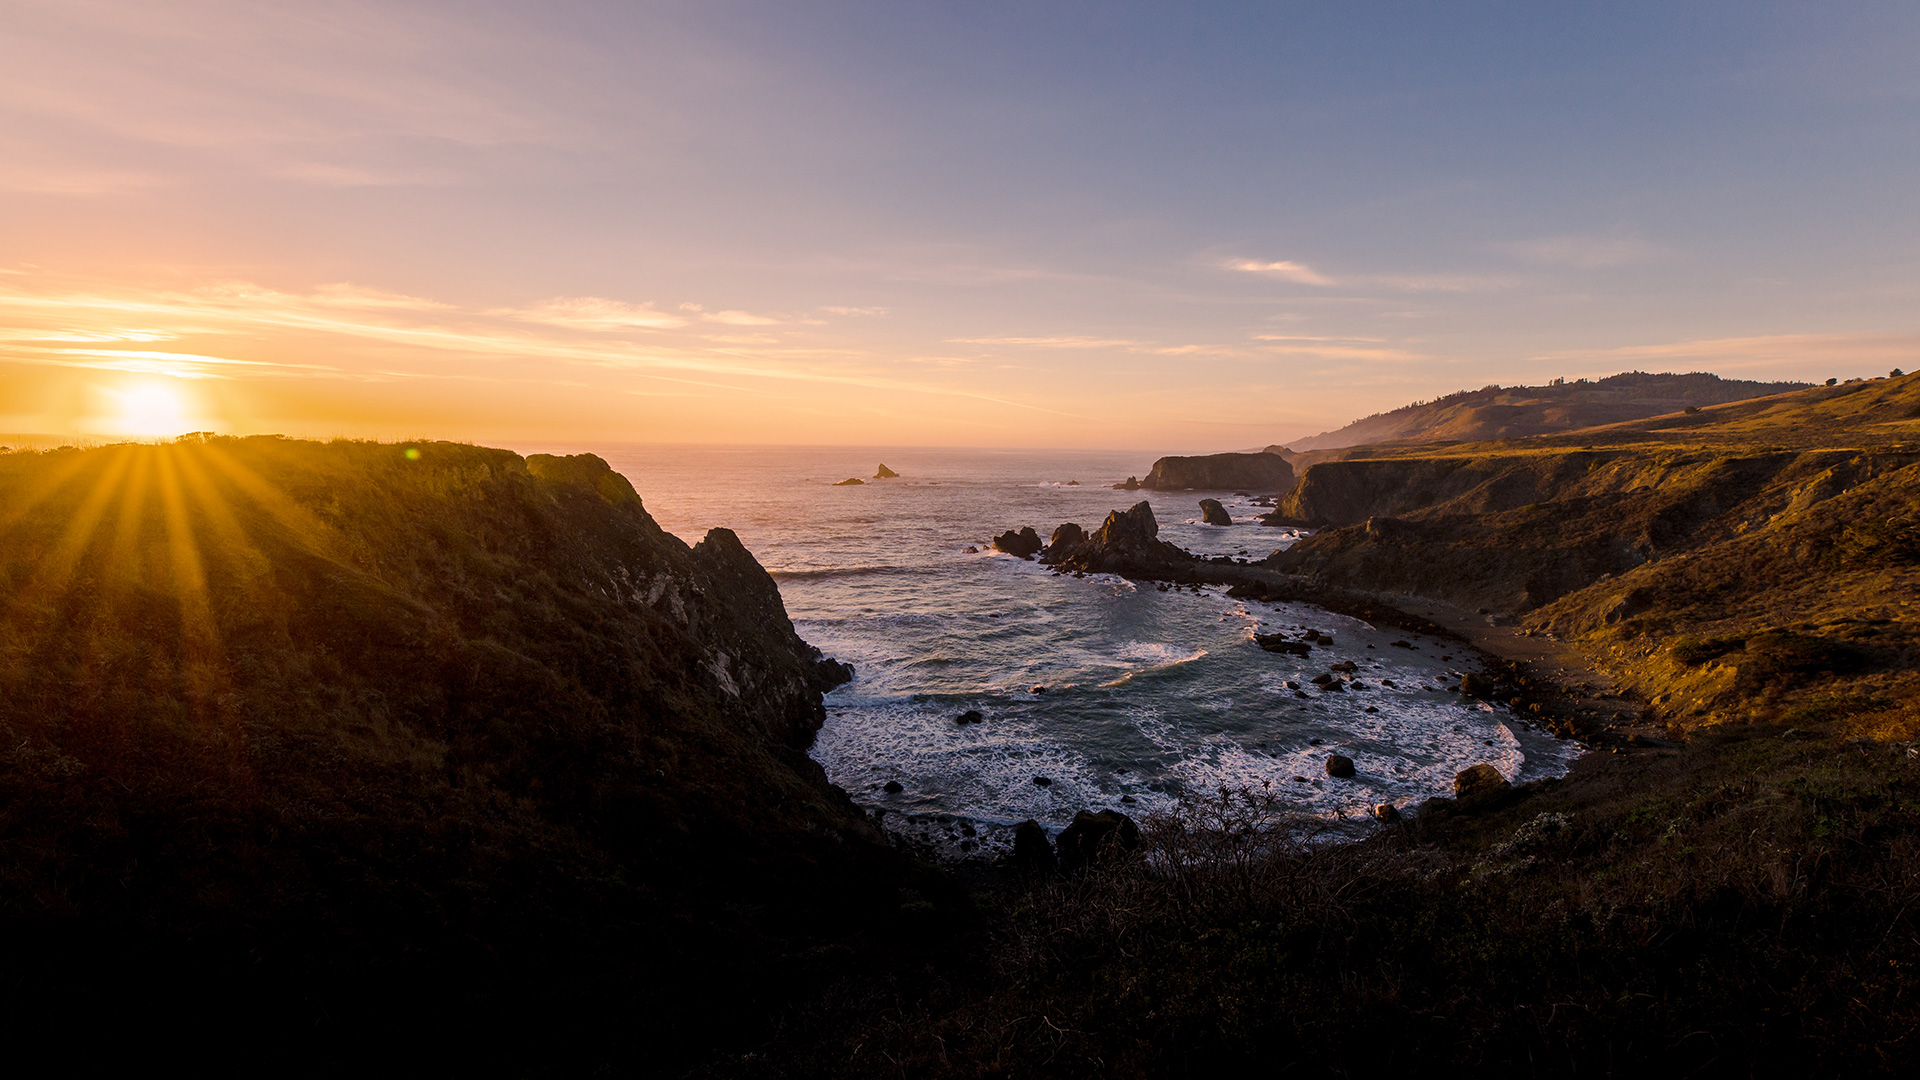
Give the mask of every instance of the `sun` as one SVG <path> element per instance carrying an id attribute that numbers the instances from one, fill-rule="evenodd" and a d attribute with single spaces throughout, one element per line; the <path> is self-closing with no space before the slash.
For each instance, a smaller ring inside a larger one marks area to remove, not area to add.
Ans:
<path id="1" fill-rule="evenodd" d="M 177 435 L 193 426 L 187 402 L 181 392 L 167 385 L 155 382 L 136 385 L 124 390 L 110 392 L 117 399 L 119 410 L 114 422 L 120 434 L 139 436 Z"/>

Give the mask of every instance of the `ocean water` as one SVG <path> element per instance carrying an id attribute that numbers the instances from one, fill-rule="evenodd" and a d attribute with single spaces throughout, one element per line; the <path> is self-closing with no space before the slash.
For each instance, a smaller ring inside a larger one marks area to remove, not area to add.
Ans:
<path id="1" fill-rule="evenodd" d="M 778 581 L 787 608 L 802 637 L 856 668 L 855 680 L 827 696 L 828 717 L 812 754 L 857 802 L 901 819 L 1007 825 L 1029 818 L 1059 828 L 1081 809 L 1116 808 L 1137 816 L 1166 808 L 1183 792 L 1269 785 L 1292 807 L 1335 823 L 1360 821 L 1376 803 L 1412 804 L 1450 791 L 1455 772 L 1485 761 L 1514 781 L 1562 773 L 1577 747 L 1537 732 L 1510 714 L 1448 692 L 1475 663 L 1467 651 L 1307 606 L 1229 599 L 1220 588 L 1167 591 L 1105 575 L 1075 578 L 988 548 L 999 531 L 1031 524 L 1044 537 L 1063 521 L 1095 529 L 1109 511 L 1150 500 L 1164 538 L 1197 553 L 1263 557 L 1297 537 L 1256 523 L 1257 506 L 1231 493 L 1124 492 L 1109 485 L 1148 470 L 1145 454 L 974 450 L 589 446 L 631 479 L 656 521 L 691 544 L 716 525 L 732 529 Z M 1332 635 L 1304 657 L 1266 653 L 1253 643 L 1253 634 L 1309 628 Z M 1341 661 L 1353 661 L 1364 689 L 1322 694 L 1308 680 Z M 1197 500 L 1214 493 L 1236 521 L 1230 528 L 1201 524 Z M 1327 777 L 1323 764 L 1332 752 L 1354 759 L 1356 778 Z M 902 476 L 871 480 L 881 462 Z M 978 724 L 955 723 L 968 710 L 983 715 Z M 579 447 L 525 447 L 526 452 L 565 452 Z M 869 478 L 862 486 L 835 486 L 848 477 Z"/>

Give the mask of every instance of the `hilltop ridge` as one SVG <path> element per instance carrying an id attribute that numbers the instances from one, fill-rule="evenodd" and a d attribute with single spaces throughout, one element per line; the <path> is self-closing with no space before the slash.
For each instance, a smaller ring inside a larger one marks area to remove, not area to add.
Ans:
<path id="1" fill-rule="evenodd" d="M 1797 382 L 1762 382 L 1724 379 L 1710 373 L 1666 374 L 1628 372 L 1596 380 L 1556 380 L 1544 386 L 1503 387 L 1495 383 L 1477 390 L 1464 390 L 1359 419 L 1343 427 L 1289 443 L 1284 449 L 1298 453 L 1394 442 L 1476 441 L 1564 432 L 1803 389 L 1812 384 Z"/>

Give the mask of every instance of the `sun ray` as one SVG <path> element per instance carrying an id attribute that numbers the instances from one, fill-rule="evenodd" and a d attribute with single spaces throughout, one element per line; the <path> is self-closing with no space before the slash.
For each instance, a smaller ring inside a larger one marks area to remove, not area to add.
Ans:
<path id="1" fill-rule="evenodd" d="M 103 577 L 116 577 L 138 583 L 151 579 L 155 574 L 154 560 L 143 543 L 147 527 L 145 516 L 153 471 L 153 457 L 150 448 L 127 446 L 120 451 L 131 459 L 132 466 L 123 485 L 111 543 L 101 572 Z"/>
<path id="2" fill-rule="evenodd" d="M 310 553 L 331 559 L 335 556 L 323 539 L 333 534 L 332 528 L 310 510 L 291 499 L 271 484 L 214 445 L 207 445 L 202 448 L 208 462 L 284 529 L 294 544 Z"/>
<path id="3" fill-rule="evenodd" d="M 70 454 L 70 460 L 64 462 L 31 487 L 10 500 L 11 505 L 0 513 L 0 536 L 9 532 L 35 507 L 61 491 L 84 469 L 99 464 L 88 455 L 76 452 Z"/>
<path id="4" fill-rule="evenodd" d="M 106 466 L 58 539 L 36 568 L 33 578 L 33 592 L 56 591 L 65 586 L 84 552 L 91 544 L 95 532 L 110 503 L 134 463 L 132 455 L 125 449 L 120 449 Z"/>

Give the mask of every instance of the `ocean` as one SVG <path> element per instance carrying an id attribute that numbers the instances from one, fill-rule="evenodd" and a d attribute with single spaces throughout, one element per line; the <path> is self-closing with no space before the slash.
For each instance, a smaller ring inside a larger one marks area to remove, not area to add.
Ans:
<path id="1" fill-rule="evenodd" d="M 1199 554 L 1261 558 L 1298 538 L 1289 530 L 1261 526 L 1249 498 L 1228 493 L 1117 491 L 1110 485 L 1146 472 L 1152 460 L 1140 453 L 842 448 L 592 446 L 634 484 L 655 520 L 691 545 L 713 527 L 729 527 L 773 575 L 800 636 L 856 669 L 853 682 L 832 692 L 813 756 L 859 805 L 920 824 L 967 852 L 1002 847 L 1005 826 L 1030 818 L 1057 829 L 1083 809 L 1114 808 L 1138 817 L 1167 809 L 1184 794 L 1245 786 L 1275 791 L 1288 806 L 1340 829 L 1357 829 L 1377 803 L 1411 806 L 1451 791 L 1454 774 L 1484 761 L 1515 782 L 1563 773 L 1578 748 L 1533 729 L 1506 711 L 1449 692 L 1477 662 L 1469 650 L 1310 607 L 1227 598 L 1217 586 L 1166 591 L 1102 574 L 1078 579 L 990 549 L 992 535 L 1030 524 L 1044 537 L 1063 521 L 1095 529 L 1110 511 L 1149 500 L 1165 539 Z M 1268 653 L 1254 645 L 1254 634 L 1306 628 L 1332 636 L 1307 657 Z M 1360 690 L 1322 694 L 1309 680 L 1343 660 L 1354 662 Z M 1201 524 L 1198 498 L 1218 496 L 1235 521 L 1229 528 Z M 1353 779 L 1330 778 L 1324 763 L 1335 752 L 1356 762 Z M 577 452 L 580 448 L 529 446 L 523 452 Z M 882 463 L 901 476 L 872 479 Z"/>

